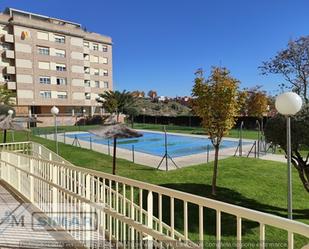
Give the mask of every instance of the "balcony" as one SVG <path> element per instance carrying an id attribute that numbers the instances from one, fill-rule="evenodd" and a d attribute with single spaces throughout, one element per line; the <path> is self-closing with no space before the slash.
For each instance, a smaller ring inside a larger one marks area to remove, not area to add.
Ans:
<path id="1" fill-rule="evenodd" d="M 15 74 L 16 73 L 15 68 L 14 66 L 7 66 L 6 69 L 6 74 Z"/>
<path id="2" fill-rule="evenodd" d="M 10 90 L 16 90 L 16 82 L 10 81 L 8 82 L 7 83 L 7 88 Z"/>
<path id="3" fill-rule="evenodd" d="M 14 43 L 14 36 L 9 34 L 5 34 L 7 35 L 4 35 L 4 42 L 10 43 Z"/>
<path id="4" fill-rule="evenodd" d="M 14 59 L 15 58 L 15 54 L 13 50 L 6 50 L 4 54 L 5 56 L 5 58 L 10 59 Z"/>

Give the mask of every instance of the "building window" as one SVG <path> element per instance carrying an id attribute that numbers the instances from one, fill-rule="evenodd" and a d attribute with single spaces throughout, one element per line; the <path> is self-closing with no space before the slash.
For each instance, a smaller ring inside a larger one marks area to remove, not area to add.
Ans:
<path id="1" fill-rule="evenodd" d="M 66 71 L 66 65 L 62 64 L 56 64 L 56 71 Z"/>
<path id="2" fill-rule="evenodd" d="M 66 78 L 57 78 L 56 81 L 57 85 L 67 85 L 67 82 Z"/>
<path id="3" fill-rule="evenodd" d="M 89 42 L 84 41 L 83 45 L 85 45 L 83 46 L 89 48 Z"/>
<path id="4" fill-rule="evenodd" d="M 99 69 L 94 69 L 94 75 L 97 75 L 98 77 L 99 73 Z"/>
<path id="5" fill-rule="evenodd" d="M 41 76 L 40 78 L 39 76 L 39 80 L 40 84 L 51 84 L 51 80 L 50 77 Z"/>
<path id="6" fill-rule="evenodd" d="M 4 81 L 10 81 L 11 80 L 11 76 L 9 75 L 3 75 Z"/>
<path id="7" fill-rule="evenodd" d="M 84 67 L 84 73 L 86 74 L 90 74 L 90 68 L 88 67 Z"/>
<path id="8" fill-rule="evenodd" d="M 67 92 L 58 92 L 57 94 L 57 98 L 60 99 L 67 99 Z"/>
<path id="9" fill-rule="evenodd" d="M 42 55 L 49 55 L 50 53 L 50 49 L 47 47 L 42 47 L 38 46 L 37 49 L 38 49 L 38 53 Z"/>
<path id="10" fill-rule="evenodd" d="M 107 52 L 108 51 L 108 47 L 106 45 L 102 45 L 102 50 L 103 52 Z"/>
<path id="11" fill-rule="evenodd" d="M 56 49 L 55 52 L 55 56 L 59 57 L 63 57 L 64 59 L 65 55 L 65 50 Z"/>
<path id="12" fill-rule="evenodd" d="M 99 45 L 95 43 L 94 42 L 92 46 L 93 50 L 98 51 L 99 49 Z"/>
<path id="13" fill-rule="evenodd" d="M 103 64 L 108 64 L 108 58 L 107 57 L 103 57 Z"/>
<path id="14" fill-rule="evenodd" d="M 89 54 L 84 54 L 84 60 L 85 60 L 89 61 L 90 59 L 90 58 Z"/>
<path id="15" fill-rule="evenodd" d="M 40 91 L 40 95 L 42 98 L 49 99 L 51 98 L 51 91 Z"/>
<path id="16" fill-rule="evenodd" d="M 106 81 L 104 81 L 104 86 L 103 84 L 104 88 L 109 88 L 109 83 Z"/>
<path id="17" fill-rule="evenodd" d="M 90 100 L 91 98 L 91 93 L 85 93 L 85 98 L 86 100 Z"/>
<path id="18" fill-rule="evenodd" d="M 60 35 L 54 35 L 55 42 L 60 43 L 65 43 L 65 37 Z"/>
<path id="19" fill-rule="evenodd" d="M 84 86 L 86 87 L 90 87 L 90 80 L 84 80 Z"/>
<path id="20" fill-rule="evenodd" d="M 95 81 L 95 87 L 98 88 L 100 87 L 100 82 L 99 81 Z"/>
<path id="21" fill-rule="evenodd" d="M 104 69 L 103 72 L 103 76 L 108 76 L 108 70 Z"/>

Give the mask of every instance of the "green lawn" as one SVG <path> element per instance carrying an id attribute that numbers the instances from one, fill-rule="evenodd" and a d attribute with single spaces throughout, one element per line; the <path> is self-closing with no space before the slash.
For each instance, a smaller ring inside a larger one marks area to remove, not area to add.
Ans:
<path id="1" fill-rule="evenodd" d="M 219 161 L 218 193 L 215 199 L 249 208 L 281 216 L 286 218 L 286 165 L 283 163 L 273 162 L 250 158 L 230 158 Z M 126 160 L 117 159 L 117 174 L 123 176 L 146 182 L 180 190 L 202 196 L 212 198 L 211 193 L 212 164 L 203 164 L 168 172 L 160 171 L 144 166 L 135 164 Z M 72 146 L 59 143 L 59 154 L 76 165 L 101 171 L 111 173 L 111 157 L 100 153 L 80 148 L 73 148 Z M 293 174 L 293 199 L 294 219 L 309 224 L 309 195 L 304 189 L 299 179 L 296 171 L 294 169 Z M 225 214 L 222 217 L 222 230 L 224 242 L 233 240 L 236 233 L 235 218 Z M 212 241 L 215 239 L 215 215 L 213 211 L 207 209 L 204 213 L 205 215 L 205 239 Z M 252 222 L 244 222 L 243 227 L 244 240 L 249 241 L 257 240 L 259 228 L 257 224 Z M 197 239 L 198 230 L 198 208 L 194 207 L 190 209 L 189 219 L 193 233 L 189 234 L 191 239 Z M 282 232 L 270 227 L 265 227 L 268 235 L 267 240 L 275 242 L 280 242 L 285 241 L 286 236 Z M 182 219 L 183 215 L 180 203 L 176 202 L 176 214 L 175 227 L 180 230 L 182 229 Z M 40 143 L 55 151 L 55 142 L 32 136 L 32 140 Z M 309 243 L 309 240 L 296 236 L 295 240 L 298 244 L 294 248 L 301 248 L 305 243 Z M 15 133 L 15 139 L 20 141 L 27 139 L 25 133 Z M 169 210 L 169 203 L 164 202 L 164 210 Z M 169 211 L 165 213 L 164 219 L 168 220 Z M 279 248 L 270 246 L 266 248 Z M 12 137 L 8 135 L 8 141 Z"/>

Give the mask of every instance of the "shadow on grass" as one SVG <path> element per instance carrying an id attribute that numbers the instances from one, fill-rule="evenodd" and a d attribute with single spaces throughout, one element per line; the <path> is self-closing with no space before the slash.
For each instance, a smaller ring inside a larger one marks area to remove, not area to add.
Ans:
<path id="1" fill-rule="evenodd" d="M 286 209 L 261 203 L 253 199 L 248 198 L 238 192 L 227 188 L 217 187 L 217 195 L 215 198 L 211 194 L 211 186 L 205 184 L 183 183 L 173 184 L 164 184 L 160 186 L 177 190 L 193 194 L 244 207 L 283 217 L 286 217 Z M 216 234 L 216 211 L 205 207 L 203 211 L 204 234 L 215 236 Z M 222 213 L 221 218 L 222 235 L 227 236 L 236 236 L 236 217 L 230 214 Z M 198 233 L 199 227 L 199 209 L 198 205 L 188 203 L 189 232 Z M 175 199 L 174 207 L 175 227 L 177 231 L 183 231 L 184 211 L 184 205 L 183 201 Z M 164 223 L 170 225 L 170 198 L 162 195 L 162 216 Z M 242 231 L 243 235 L 252 233 L 252 229 L 256 228 L 260 225 L 256 222 L 254 222 L 243 219 L 242 224 Z M 294 209 L 294 219 L 306 219 L 309 215 L 309 209 Z M 153 193 L 154 199 L 154 204 L 153 208 L 155 217 L 158 217 L 158 195 Z M 147 208 L 147 191 L 144 190 L 143 197 L 144 208 Z"/>

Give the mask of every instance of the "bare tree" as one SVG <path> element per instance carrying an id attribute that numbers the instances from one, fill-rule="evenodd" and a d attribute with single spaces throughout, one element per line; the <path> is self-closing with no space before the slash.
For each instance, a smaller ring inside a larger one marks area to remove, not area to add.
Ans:
<path id="1" fill-rule="evenodd" d="M 300 95 L 305 101 L 307 103 L 309 102 L 308 95 L 309 73 L 309 36 L 301 37 L 295 41 L 291 40 L 288 44 L 287 48 L 283 50 L 278 52 L 274 58 L 272 58 L 268 61 L 263 62 L 259 68 L 264 75 L 273 74 L 278 74 L 283 76 L 286 82 L 280 86 L 291 89 Z"/>

